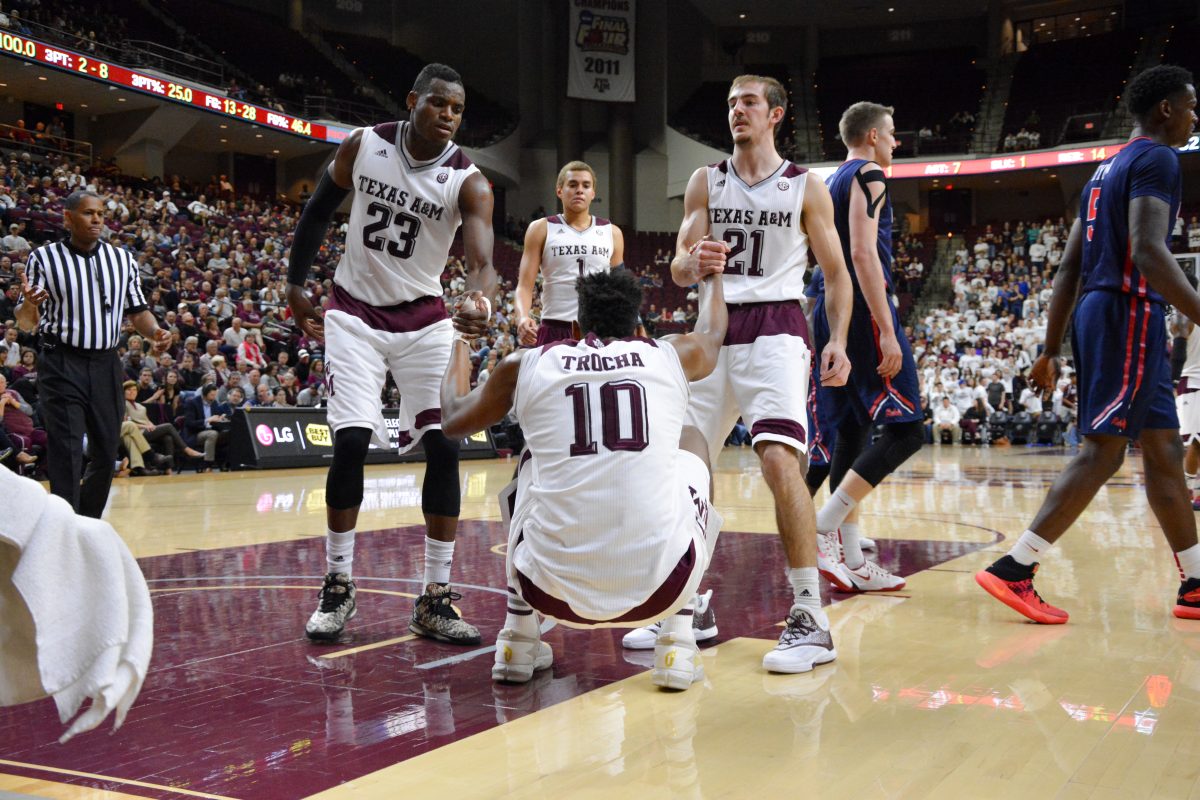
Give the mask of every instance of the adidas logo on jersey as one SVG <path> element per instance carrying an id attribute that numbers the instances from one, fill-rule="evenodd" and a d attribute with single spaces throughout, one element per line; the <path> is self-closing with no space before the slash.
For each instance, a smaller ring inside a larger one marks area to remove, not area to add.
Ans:
<path id="1" fill-rule="evenodd" d="M 387 156 L 388 154 L 386 148 L 374 152 L 374 155 L 379 156 Z"/>
<path id="2" fill-rule="evenodd" d="M 715 185 L 717 187 L 721 187 L 725 186 L 727 180 L 723 179 L 719 179 Z"/>

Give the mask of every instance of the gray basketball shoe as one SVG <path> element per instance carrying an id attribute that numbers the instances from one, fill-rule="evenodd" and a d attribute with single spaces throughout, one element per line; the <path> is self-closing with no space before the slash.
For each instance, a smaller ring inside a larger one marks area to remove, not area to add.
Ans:
<path id="1" fill-rule="evenodd" d="M 429 583 L 425 588 L 425 592 L 417 599 L 409 628 L 415 634 L 447 643 L 463 645 L 477 645 L 482 641 L 478 629 L 463 620 L 451 605 L 452 601 L 461 599 L 461 595 L 450 590 L 449 586 L 437 583 Z"/>
<path id="2" fill-rule="evenodd" d="M 815 665 L 831 662 L 836 659 L 837 654 L 830 634 L 828 621 L 823 612 L 819 612 L 820 620 L 807 607 L 793 606 L 786 621 L 786 626 L 775 648 L 764 656 L 763 665 L 768 671 L 783 673 L 799 673 L 811 671 Z"/>
<path id="3" fill-rule="evenodd" d="M 327 573 L 324 578 L 324 582 L 319 594 L 319 605 L 306 623 L 305 632 L 309 639 L 319 641 L 327 641 L 337 639 L 343 631 L 346 623 L 356 615 L 356 586 L 346 573 Z"/>

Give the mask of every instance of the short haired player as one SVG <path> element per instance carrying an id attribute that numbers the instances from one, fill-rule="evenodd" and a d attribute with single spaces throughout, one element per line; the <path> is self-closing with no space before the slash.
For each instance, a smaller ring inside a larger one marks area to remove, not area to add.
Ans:
<path id="1" fill-rule="evenodd" d="M 818 389 L 817 406 L 827 413 L 828 428 L 837 428 L 829 475 L 831 496 L 817 513 L 817 527 L 826 559 L 842 561 L 835 582 L 845 591 L 887 591 L 902 588 L 906 582 L 864 557 L 854 511 L 876 486 L 920 449 L 925 437 L 918 370 L 892 298 L 891 256 L 893 216 L 884 169 L 890 166 L 896 143 L 892 107 L 864 101 L 847 107 L 838 125 L 848 159 L 826 180 L 833 200 L 838 233 L 854 287 L 854 300 L 846 345 L 852 368 L 846 387 Z M 870 444 L 871 431 L 876 424 L 883 426 L 883 435 Z M 825 322 L 815 318 L 815 334 L 819 339 Z"/>
<path id="2" fill-rule="evenodd" d="M 832 455 L 837 439 L 837 427 L 834 421 L 840 400 L 831 391 L 821 389 L 818 381 L 810 381 L 808 407 L 809 442 L 808 453 L 808 467 L 805 478 L 810 494 L 814 498 L 830 474 L 832 463 Z M 816 370 L 816 354 L 821 351 L 828 339 L 828 324 L 824 310 L 824 277 L 819 265 L 813 269 L 805 289 L 805 314 L 813 344 L 812 369 Z M 876 549 L 876 541 L 862 534 L 858 522 L 861 510 L 860 504 L 847 517 L 841 529 L 852 528 L 851 534 L 857 536 L 862 550 Z"/>
<path id="3" fill-rule="evenodd" d="M 824 269 L 831 336 L 818 361 L 822 383 L 844 384 L 850 367 L 845 355 L 845 334 L 850 312 L 850 281 L 838 241 L 830 193 L 818 177 L 778 155 L 774 136 L 786 112 L 786 92 L 775 78 L 744 74 L 733 81 L 727 96 L 728 121 L 734 144 L 732 157 L 694 172 L 685 191 L 683 218 L 671 274 L 677 285 L 690 286 L 706 275 L 723 272 L 730 327 L 713 374 L 693 386 L 688 422 L 704 433 L 713 460 L 739 415 L 744 419 L 774 501 L 777 524 L 785 552 L 794 601 L 777 646 L 763 657 L 764 668 L 776 672 L 805 672 L 837 658 L 826 615 L 820 605 L 816 532 L 812 501 L 806 486 L 807 407 L 811 347 L 801 304 L 809 247 Z M 623 646 L 640 647 L 649 631 L 643 628 L 624 637 Z"/>
<path id="4" fill-rule="evenodd" d="M 700 432 L 685 423 L 691 382 L 712 373 L 725 335 L 727 318 L 720 275 L 704 278 L 701 287 L 701 312 L 693 333 L 656 340 L 634 337 L 643 292 L 629 271 L 597 272 L 577 279 L 579 305 L 573 338 L 508 355 L 485 383 L 471 391 L 469 347 L 459 339 L 442 383 L 443 428 L 452 435 L 465 436 L 500 421 L 512 408 L 524 432 L 527 446 L 519 465 L 506 554 L 509 610 L 498 636 L 493 679 L 521 683 L 552 664 L 552 649 L 540 640 L 536 612 L 573 627 L 632 627 L 665 617 L 655 648 L 654 684 L 681 690 L 704 677 L 692 628 L 692 601 L 720 531 L 721 517 L 710 505 L 708 446 Z"/>
<path id="5" fill-rule="evenodd" d="M 317 608 L 306 623 L 306 635 L 315 640 L 336 639 L 357 609 L 352 567 L 358 511 L 363 498 L 363 468 L 369 446 L 390 447 L 380 399 L 389 371 L 400 390 L 400 451 L 407 451 L 420 442 L 427 458 L 421 499 L 426 525 L 423 589 L 409 627 L 416 634 L 456 644 L 478 644 L 479 631 L 461 619 L 450 603 L 457 596 L 448 585 L 460 506 L 458 442 L 442 434 L 439 392 L 441 376 L 450 357 L 453 328 L 443 302 L 440 278 L 457 229 L 462 226 L 467 268 L 466 283 L 471 309 L 458 311 L 464 321 L 482 331 L 490 314 L 484 309 L 497 281 L 493 267 L 492 194 L 488 180 L 452 140 L 462 120 L 466 94 L 460 75 L 445 65 L 431 64 L 422 69 L 407 97 L 410 120 L 357 129 L 344 140 L 301 215 L 289 261 L 288 303 L 299 326 L 311 337 L 325 339 L 329 421 L 334 433 L 334 453 L 327 480 L 327 569 Z M 334 212 L 346 196 L 353 195 L 345 252 L 335 271 L 329 303 L 323 321 L 304 293 L 304 282 Z"/>
<path id="6" fill-rule="evenodd" d="M 608 220 L 591 215 L 590 207 L 596 196 L 596 177 L 593 168 L 581 161 L 571 161 L 562 167 L 556 180 L 556 195 L 562 202 L 562 213 L 532 221 L 526 232 L 514 304 L 519 343 L 524 346 L 540 346 L 571 337 L 578 303 L 574 284 L 579 277 L 623 265 L 624 240 L 621 230 Z M 542 280 L 541 324 L 534 321 L 531 315 L 535 285 L 540 272 Z"/>
<path id="7" fill-rule="evenodd" d="M 1078 427 L 1083 439 L 1080 451 L 1056 480 L 1032 523 L 1008 553 L 974 577 L 989 594 L 1036 623 L 1067 623 L 1069 613 L 1044 601 L 1032 585 L 1039 561 L 1084 511 L 1099 490 L 1120 467 L 1131 439 L 1141 444 L 1147 500 L 1176 559 L 1182 578 L 1173 609 L 1175 617 L 1200 620 L 1200 548 L 1190 494 L 1184 478 L 1182 445 L 1167 355 L 1164 304 L 1169 303 L 1194 323 L 1200 322 L 1200 298 L 1170 253 L 1167 242 L 1182 199 L 1182 177 L 1176 148 L 1186 143 L 1195 126 L 1197 98 L 1191 73 L 1180 67 L 1160 64 L 1141 73 L 1129 83 L 1124 99 L 1135 124 L 1130 141 L 1116 154 L 1100 163 L 1082 191 L 1080 211 L 1067 240 L 1049 308 L 1045 349 L 1031 370 L 1031 379 L 1039 388 L 1052 389 L 1058 376 L 1058 358 L 1070 311 L 1074 307 L 1072 347 L 1078 379 Z"/>

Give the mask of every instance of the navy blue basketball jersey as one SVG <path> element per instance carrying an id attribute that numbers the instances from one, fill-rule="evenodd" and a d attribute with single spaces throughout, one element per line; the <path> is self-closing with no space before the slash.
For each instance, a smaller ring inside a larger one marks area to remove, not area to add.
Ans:
<path id="1" fill-rule="evenodd" d="M 813 271 L 805 288 L 805 296 L 809 298 L 818 298 L 823 295 L 825 290 L 823 271 L 818 265 Z"/>
<path id="2" fill-rule="evenodd" d="M 843 163 L 826 181 L 831 193 L 835 212 L 835 224 L 842 246 L 844 257 L 850 272 L 855 292 L 861 293 L 854 263 L 851 257 L 851 241 L 849 221 L 850 194 L 856 182 L 856 174 L 867 161 L 862 159 L 852 159 Z M 891 273 L 892 255 L 892 233 L 893 215 L 890 196 L 886 195 L 879 208 L 877 248 L 889 295 L 894 290 Z"/>
<path id="3" fill-rule="evenodd" d="M 1134 138 L 1118 153 L 1102 162 L 1084 188 L 1081 199 L 1080 220 L 1084 227 L 1081 274 L 1081 293 L 1099 289 L 1124 293 L 1162 303 L 1164 299 L 1149 286 L 1132 261 L 1128 221 L 1130 204 L 1133 198 L 1147 196 L 1158 198 L 1169 204 L 1172 225 L 1179 213 L 1182 183 L 1178 155 L 1174 149 L 1145 137 Z M 1169 239 L 1171 224 L 1163 234 Z"/>

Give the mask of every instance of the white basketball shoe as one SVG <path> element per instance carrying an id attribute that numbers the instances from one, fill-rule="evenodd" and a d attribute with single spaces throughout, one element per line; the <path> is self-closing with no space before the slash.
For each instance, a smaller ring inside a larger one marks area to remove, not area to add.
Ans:
<path id="1" fill-rule="evenodd" d="M 665 688 L 680 690 L 686 690 L 695 682 L 703 680 L 704 673 L 698 648 L 694 636 L 660 632 L 655 644 L 654 668 L 651 673 L 651 680 L 654 685 Z"/>
<path id="2" fill-rule="evenodd" d="M 872 538 L 860 535 L 859 541 L 861 549 L 868 550 L 876 550 L 877 546 L 876 541 Z"/>
<path id="3" fill-rule="evenodd" d="M 841 544 L 837 532 L 825 533 L 817 532 L 818 553 L 817 566 L 820 574 L 838 589 L 842 591 L 855 591 L 854 584 L 843 562 L 843 554 Z"/>
<path id="4" fill-rule="evenodd" d="M 906 584 L 905 578 L 894 575 L 878 565 L 866 559 L 863 564 L 855 569 L 842 563 L 853 584 L 853 590 L 858 592 L 891 591 L 903 588 Z"/>
<path id="5" fill-rule="evenodd" d="M 718 631 L 714 611 L 711 605 L 712 589 L 702 594 L 696 595 L 693 618 L 693 629 L 696 643 L 706 642 L 716 638 Z M 661 621 L 629 631 L 622 639 L 622 646 L 627 649 L 638 650 L 647 650 L 655 647 L 661 628 Z"/>
<path id="6" fill-rule="evenodd" d="M 551 668 L 553 661 L 553 652 L 550 646 L 537 637 L 525 636 L 509 628 L 504 628 L 497 634 L 495 659 L 492 669 L 493 681 L 511 683 L 526 683 L 532 678 L 535 672 Z"/>

